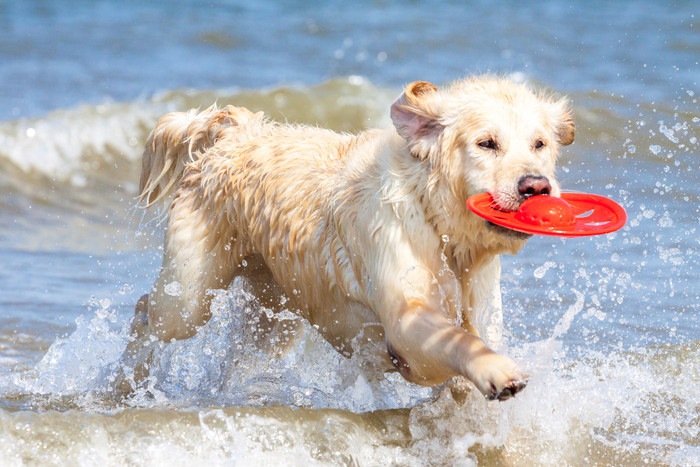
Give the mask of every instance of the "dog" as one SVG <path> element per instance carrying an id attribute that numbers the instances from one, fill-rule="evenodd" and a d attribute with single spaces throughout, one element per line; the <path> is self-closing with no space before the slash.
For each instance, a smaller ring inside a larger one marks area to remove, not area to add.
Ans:
<path id="1" fill-rule="evenodd" d="M 386 368 L 399 372 L 408 381 L 429 387 L 441 384 L 455 376 L 464 376 L 489 399 L 507 400 L 525 387 L 527 380 L 512 359 L 489 348 L 476 330 L 480 314 L 501 309 L 499 254 L 518 252 L 530 236 L 488 223 L 467 210 L 466 199 L 475 193 L 490 192 L 497 208 L 513 212 L 528 197 L 541 194 L 560 196 L 554 168 L 561 147 L 574 142 L 574 123 L 568 99 L 539 92 L 502 77 L 478 76 L 457 81 L 440 89 L 431 83 L 419 81 L 408 84 L 389 110 L 393 127 L 347 135 L 309 126 L 277 123 L 247 109 L 233 106 L 171 113 L 161 118 L 147 141 L 142 164 L 140 199 L 145 206 L 170 199 L 162 267 L 151 292 L 138 301 L 127 353 L 133 355 L 146 338 L 167 341 L 191 337 L 210 319 L 210 289 L 226 289 L 236 275 L 250 277 L 258 295 L 268 297 L 266 305 L 281 308 L 280 296 L 291 298 L 296 309 L 341 353 L 348 356 L 355 352 L 356 337 L 371 328 L 385 344 Z M 178 294 L 167 287 L 179 283 Z M 141 380 L 148 365 L 139 367 Z"/>

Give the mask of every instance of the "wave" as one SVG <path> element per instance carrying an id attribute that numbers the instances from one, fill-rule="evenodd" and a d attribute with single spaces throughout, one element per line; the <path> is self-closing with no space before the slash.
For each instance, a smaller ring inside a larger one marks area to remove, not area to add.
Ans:
<path id="1" fill-rule="evenodd" d="M 548 338 L 531 343 L 516 342 L 510 352 L 530 373 L 530 385 L 517 397 L 505 403 L 488 402 L 476 391 L 469 391 L 459 400 L 448 387 L 433 390 L 412 385 L 393 375 L 373 375 L 362 361 L 340 357 L 306 321 L 284 313 L 276 318 L 283 324 L 270 339 L 295 339 L 288 354 L 278 356 L 260 344 L 252 317 L 265 312 L 241 281 L 217 295 L 212 306 L 213 317 L 193 339 L 158 346 L 147 391 L 139 392 L 123 406 L 102 397 L 128 338 L 128 323 L 107 300 L 95 305 L 94 315 L 78 318 L 76 332 L 55 342 L 37 367 L 0 384 L 0 392 L 10 403 L 0 409 L 0 436 L 14 441 L 0 448 L 4 458 L 32 458 L 36 443 L 45 442 L 44 432 L 61 433 L 61 441 L 52 439 L 46 445 L 59 459 L 85 453 L 85 460 L 109 451 L 122 458 L 137 456 L 136 464 L 164 463 L 173 447 L 193 445 L 182 454 L 220 463 L 242 458 L 262 461 L 291 455 L 294 463 L 379 463 L 413 465 L 456 465 L 529 463 L 539 465 L 608 464 L 612 458 L 618 464 L 690 465 L 700 461 L 697 443 L 699 420 L 694 389 L 700 381 L 699 342 L 606 353 L 591 351 L 572 359 L 558 337 L 584 303 L 573 304 Z M 146 437 L 149 448 L 142 451 L 133 441 Z M 177 430 L 154 428 L 174 424 Z M 14 427 L 33 426 L 33 430 L 23 431 Z"/>
<path id="2" fill-rule="evenodd" d="M 221 105 L 232 104 L 266 112 L 272 118 L 283 121 L 318 124 L 341 131 L 356 131 L 369 126 L 385 125 L 388 117 L 386 110 L 394 95 L 392 90 L 378 88 L 362 78 L 356 76 L 329 81 L 315 86 L 291 86 L 260 90 L 179 90 L 163 93 L 148 100 L 122 103 L 112 102 L 94 106 L 88 105 L 56 111 L 42 117 L 0 123 L 0 175 L 0 185 L 31 195 L 32 190 L 26 188 L 47 185 L 65 185 L 75 188 L 119 186 L 134 194 L 138 178 L 139 161 L 146 138 L 160 116 L 168 112 L 207 107 L 216 102 Z"/>

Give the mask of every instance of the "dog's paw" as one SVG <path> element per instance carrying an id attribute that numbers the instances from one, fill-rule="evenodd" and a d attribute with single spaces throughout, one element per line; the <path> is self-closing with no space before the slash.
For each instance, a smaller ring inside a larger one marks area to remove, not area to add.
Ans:
<path id="1" fill-rule="evenodd" d="M 503 389 L 499 392 L 493 385 L 487 397 L 490 400 L 495 400 L 504 401 L 513 397 L 520 391 L 526 387 L 528 381 L 526 377 L 522 379 L 514 380 L 509 381 Z"/>
<path id="2" fill-rule="evenodd" d="M 495 353 L 478 356 L 470 365 L 469 377 L 474 384 L 487 399 L 494 400 L 504 401 L 514 396 L 526 386 L 527 382 L 527 376 L 523 375 L 518 369 L 516 364 L 508 357 Z"/>

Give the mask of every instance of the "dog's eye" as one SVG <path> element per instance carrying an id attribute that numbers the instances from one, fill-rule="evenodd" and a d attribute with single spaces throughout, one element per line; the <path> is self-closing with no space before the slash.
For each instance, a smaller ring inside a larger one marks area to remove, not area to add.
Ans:
<path id="1" fill-rule="evenodd" d="M 545 145 L 543 141 L 541 140 L 537 140 L 534 147 L 536 148 L 534 149 L 540 149 L 544 147 Z"/>
<path id="2" fill-rule="evenodd" d="M 482 148 L 492 150 L 496 150 L 498 147 L 496 142 L 492 139 L 487 139 L 489 140 L 485 140 L 478 143 L 478 146 Z"/>

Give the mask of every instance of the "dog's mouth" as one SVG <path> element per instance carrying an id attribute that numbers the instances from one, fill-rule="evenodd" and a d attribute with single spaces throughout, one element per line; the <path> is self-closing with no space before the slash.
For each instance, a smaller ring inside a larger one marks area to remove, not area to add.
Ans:
<path id="1" fill-rule="evenodd" d="M 525 199 L 524 197 L 505 191 L 496 191 L 491 193 L 493 200 L 491 207 L 498 210 L 505 212 L 510 212 L 517 211 L 522 203 Z"/>
<path id="2" fill-rule="evenodd" d="M 510 212 L 517 211 L 520 205 L 525 200 L 521 197 L 514 196 L 501 192 L 493 195 L 494 201 L 492 204 L 492 208 L 505 212 Z M 529 239 L 532 235 L 495 224 L 489 221 L 485 221 L 488 229 L 496 233 L 511 239 L 522 240 Z"/>
<path id="3" fill-rule="evenodd" d="M 490 230 L 504 236 L 514 239 L 522 240 L 526 240 L 533 236 L 530 234 L 526 233 L 500 226 L 489 221 L 485 221 L 485 223 Z"/>

